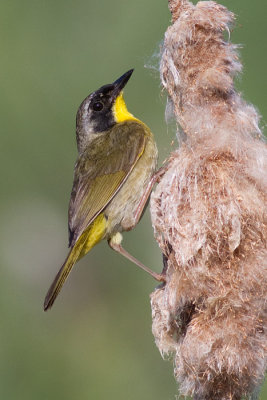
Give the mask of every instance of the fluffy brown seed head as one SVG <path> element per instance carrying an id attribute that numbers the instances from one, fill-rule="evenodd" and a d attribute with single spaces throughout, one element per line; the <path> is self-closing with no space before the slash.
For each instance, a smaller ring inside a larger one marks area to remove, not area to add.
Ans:
<path id="1" fill-rule="evenodd" d="M 214 2 L 200 2 L 195 6 L 189 2 L 170 0 L 169 4 L 173 15 L 173 23 L 166 31 L 161 63 L 161 73 L 162 83 L 171 99 L 176 120 L 183 135 L 178 134 L 181 143 L 180 148 L 171 155 L 168 169 L 151 198 L 151 214 L 156 238 L 167 259 L 167 282 L 164 288 L 156 289 L 151 296 L 154 335 L 160 351 L 165 354 L 173 353 L 175 362 L 175 374 L 182 394 L 203 400 L 240 399 L 251 395 L 263 379 L 267 356 L 267 325 L 266 301 L 267 287 L 267 173 L 267 148 L 258 125 L 259 116 L 253 106 L 246 104 L 234 87 L 233 78 L 241 69 L 235 46 L 224 39 L 224 31 L 228 32 L 235 16 L 224 7 Z"/>

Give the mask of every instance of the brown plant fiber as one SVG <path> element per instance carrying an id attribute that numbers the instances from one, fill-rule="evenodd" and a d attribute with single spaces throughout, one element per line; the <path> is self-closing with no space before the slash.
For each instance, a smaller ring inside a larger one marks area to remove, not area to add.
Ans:
<path id="1" fill-rule="evenodd" d="M 167 171 L 151 197 L 151 213 L 155 236 L 164 255 L 166 276 L 166 284 L 156 289 L 151 296 L 153 331 L 158 348 L 163 355 L 173 355 L 175 376 L 179 384 L 180 393 L 196 400 L 238 400 L 257 397 L 257 390 L 263 379 L 266 367 L 267 351 L 267 313 L 266 304 L 267 282 L 267 148 L 258 125 L 259 117 L 254 107 L 247 104 L 235 90 L 233 81 L 234 75 L 242 69 L 235 46 L 225 39 L 235 16 L 224 7 L 214 2 L 200 2 L 195 6 L 188 1 L 169 0 L 169 7 L 173 16 L 172 24 L 166 31 L 161 60 L 161 81 L 168 94 L 179 129 L 178 136 L 180 146 L 170 157 Z"/>

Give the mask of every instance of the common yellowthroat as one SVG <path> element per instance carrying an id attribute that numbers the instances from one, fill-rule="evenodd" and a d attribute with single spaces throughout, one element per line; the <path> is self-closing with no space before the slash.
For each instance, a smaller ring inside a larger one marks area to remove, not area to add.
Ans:
<path id="1" fill-rule="evenodd" d="M 153 186 L 157 178 L 155 172 L 157 160 L 157 147 L 150 129 L 142 122 L 129 113 L 123 98 L 122 91 L 134 70 L 129 70 L 113 83 L 105 85 L 85 98 L 78 110 L 76 120 L 76 135 L 78 151 L 78 157 L 75 167 L 74 179 L 69 206 L 69 244 L 70 250 L 68 255 L 47 293 L 44 304 L 44 310 L 49 309 L 53 304 L 74 264 L 93 248 L 101 239 L 107 239 L 111 248 L 125 256 L 150 274 L 159 281 L 164 281 L 163 276 L 152 271 L 128 253 L 121 245 L 122 237 L 121 232 L 131 230 L 137 224 L 141 217 Z"/>

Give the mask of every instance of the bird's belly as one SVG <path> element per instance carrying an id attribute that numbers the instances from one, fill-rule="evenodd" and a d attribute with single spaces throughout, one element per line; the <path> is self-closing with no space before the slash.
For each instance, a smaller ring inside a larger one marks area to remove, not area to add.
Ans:
<path id="1" fill-rule="evenodd" d="M 115 233 L 129 230 L 133 228 L 135 223 L 134 216 L 138 206 L 148 184 L 156 169 L 157 157 L 157 149 L 154 141 L 149 138 L 144 151 L 142 155 L 138 161 L 127 179 L 119 191 L 104 212 L 107 219 L 107 237 L 111 236 Z"/>

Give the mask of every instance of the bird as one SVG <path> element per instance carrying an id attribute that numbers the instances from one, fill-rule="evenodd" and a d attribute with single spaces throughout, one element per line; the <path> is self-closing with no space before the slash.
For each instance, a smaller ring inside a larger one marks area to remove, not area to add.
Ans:
<path id="1" fill-rule="evenodd" d="M 55 277 L 45 297 L 44 306 L 45 311 L 51 308 L 75 263 L 88 253 L 94 246 L 102 240 L 106 239 L 110 247 L 130 260 L 147 272 L 159 282 L 165 281 L 163 275 L 151 270 L 130 254 L 122 246 L 122 232 L 132 230 L 139 221 L 149 200 L 150 193 L 160 174 L 156 170 L 158 153 L 153 134 L 146 124 L 136 118 L 128 111 L 123 95 L 123 90 L 133 72 L 132 68 L 111 84 L 106 84 L 86 97 L 78 108 L 76 119 L 76 136 L 78 152 L 78 157 L 75 165 L 73 185 L 71 193 L 68 214 L 69 244 L 70 250 L 62 266 Z"/>

